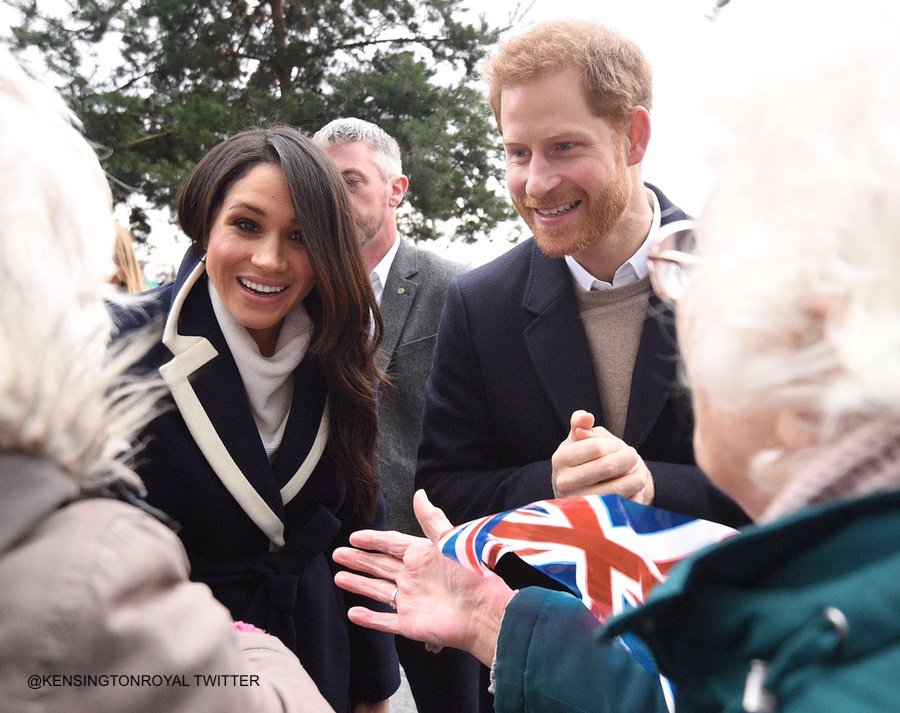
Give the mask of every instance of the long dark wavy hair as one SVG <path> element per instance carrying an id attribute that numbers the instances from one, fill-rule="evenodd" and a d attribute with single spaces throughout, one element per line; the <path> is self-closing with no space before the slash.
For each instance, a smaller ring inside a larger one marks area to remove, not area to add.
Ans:
<path id="1" fill-rule="evenodd" d="M 286 125 L 245 130 L 217 145 L 200 160 L 180 190 L 177 203 L 179 224 L 192 241 L 195 250 L 200 255 L 225 196 L 232 185 L 258 164 L 278 164 L 286 180 L 316 282 L 304 304 L 315 326 L 310 352 L 318 358 L 328 387 L 330 435 L 327 448 L 344 480 L 355 512 L 372 518 L 375 512 L 378 477 L 374 457 L 377 434 L 376 391 L 380 376 L 373 359 L 381 340 L 383 325 L 360 250 L 359 236 L 342 178 L 325 153 L 300 131 Z"/>

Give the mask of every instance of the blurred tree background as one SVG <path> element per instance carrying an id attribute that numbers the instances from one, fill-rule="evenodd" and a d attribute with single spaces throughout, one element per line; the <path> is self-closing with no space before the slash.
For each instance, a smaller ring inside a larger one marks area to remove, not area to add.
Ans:
<path id="1" fill-rule="evenodd" d="M 7 40 L 15 52 L 39 52 L 62 94 L 83 121 L 86 135 L 99 144 L 105 168 L 113 178 L 115 200 L 130 206 L 130 227 L 137 241 L 147 240 L 149 228 L 145 207 L 172 207 L 177 188 L 202 154 L 225 137 L 250 126 L 278 122 L 296 125 L 310 133 L 337 116 L 356 116 L 377 123 L 399 140 L 411 189 L 401 228 L 409 237 L 420 240 L 438 237 L 441 223 L 450 220 L 457 238 L 472 242 L 512 215 L 502 185 L 500 146 L 486 100 L 477 86 L 478 63 L 505 27 L 490 27 L 482 17 L 472 18 L 460 0 L 70 0 L 51 13 L 35 0 L 6 0 L 19 14 Z M 509 19 L 510 26 L 525 13 L 518 8 Z"/>

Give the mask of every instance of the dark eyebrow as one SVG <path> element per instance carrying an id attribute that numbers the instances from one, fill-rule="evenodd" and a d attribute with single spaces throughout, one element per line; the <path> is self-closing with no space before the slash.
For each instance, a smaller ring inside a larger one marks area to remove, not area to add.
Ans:
<path id="1" fill-rule="evenodd" d="M 228 210 L 240 209 L 244 209 L 261 216 L 265 215 L 265 211 L 251 204 L 246 203 L 242 202 L 238 202 L 228 206 Z"/>
<path id="2" fill-rule="evenodd" d="M 244 202 L 237 202 L 227 206 L 226 210 L 245 210 L 261 217 L 266 217 L 266 212 L 255 205 Z M 292 224 L 299 227 L 300 224 L 296 217 L 292 220 Z"/>

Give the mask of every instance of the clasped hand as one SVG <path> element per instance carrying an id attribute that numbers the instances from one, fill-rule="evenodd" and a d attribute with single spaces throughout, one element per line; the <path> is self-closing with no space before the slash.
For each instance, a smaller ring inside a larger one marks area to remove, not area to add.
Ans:
<path id="1" fill-rule="evenodd" d="M 571 415 L 569 435 L 560 445 L 551 458 L 554 493 L 559 497 L 580 496 L 596 494 L 616 494 L 643 504 L 651 504 L 654 496 L 654 483 L 650 472 L 643 460 L 634 449 L 602 427 L 594 427 L 594 415 L 579 409 Z"/>

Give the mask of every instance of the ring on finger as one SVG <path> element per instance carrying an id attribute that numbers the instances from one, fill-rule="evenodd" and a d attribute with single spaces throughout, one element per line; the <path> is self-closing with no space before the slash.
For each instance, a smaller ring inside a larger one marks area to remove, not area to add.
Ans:
<path id="1" fill-rule="evenodd" d="M 395 610 L 397 609 L 396 602 L 396 598 L 399 591 L 399 587 L 395 586 L 391 594 L 389 599 L 388 604 L 391 609 Z"/>

